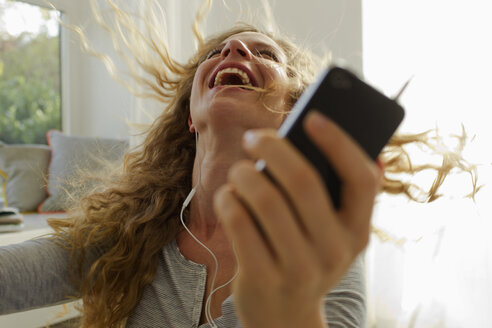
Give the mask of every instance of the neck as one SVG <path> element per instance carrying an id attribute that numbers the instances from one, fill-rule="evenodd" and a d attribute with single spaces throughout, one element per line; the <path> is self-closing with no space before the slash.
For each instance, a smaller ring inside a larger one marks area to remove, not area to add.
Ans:
<path id="1" fill-rule="evenodd" d="M 198 186 L 190 205 L 190 218 L 189 229 L 203 242 L 211 240 L 222 240 L 225 236 L 221 225 L 217 218 L 213 209 L 213 198 L 215 193 L 218 188 L 227 182 L 228 171 L 233 164 L 239 160 L 247 158 L 246 154 L 243 149 L 241 143 L 243 132 L 238 132 L 237 135 L 229 136 L 225 138 L 213 138 L 200 134 L 197 146 L 197 155 L 195 158 L 193 172 L 193 186 Z"/>

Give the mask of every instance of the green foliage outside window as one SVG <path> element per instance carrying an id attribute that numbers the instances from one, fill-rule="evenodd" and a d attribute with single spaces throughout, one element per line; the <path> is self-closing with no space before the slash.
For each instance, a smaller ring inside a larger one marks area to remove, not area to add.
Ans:
<path id="1" fill-rule="evenodd" d="M 17 36 L 13 36 L 0 29 L 0 140 L 8 144 L 17 143 L 46 143 L 46 132 L 50 129 L 61 129 L 60 71 L 59 36 L 50 36 L 43 28 L 38 34 L 22 33 Z"/>

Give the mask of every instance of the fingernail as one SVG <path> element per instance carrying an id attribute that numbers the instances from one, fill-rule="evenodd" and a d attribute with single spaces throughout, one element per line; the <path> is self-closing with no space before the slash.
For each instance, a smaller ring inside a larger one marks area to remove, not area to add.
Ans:
<path id="1" fill-rule="evenodd" d="M 307 115 L 307 119 L 312 122 L 310 123 L 316 128 L 321 130 L 326 128 L 329 121 L 329 119 L 325 116 L 316 110 L 311 110 Z"/>
<path id="2" fill-rule="evenodd" d="M 250 147 L 254 146 L 257 142 L 258 138 L 257 134 L 254 131 L 250 130 L 249 130 L 244 133 L 243 138 L 244 142 L 246 146 Z"/>

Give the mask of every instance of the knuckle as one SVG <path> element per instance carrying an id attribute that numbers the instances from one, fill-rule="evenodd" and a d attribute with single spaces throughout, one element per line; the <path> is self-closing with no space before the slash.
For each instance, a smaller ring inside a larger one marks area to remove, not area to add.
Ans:
<path id="1" fill-rule="evenodd" d="M 333 248 L 328 255 L 324 257 L 323 266 L 325 272 L 330 272 L 335 270 L 340 266 L 344 267 L 348 263 L 349 263 L 352 256 L 352 252 L 346 247 L 340 246 Z"/>
<path id="2" fill-rule="evenodd" d="M 379 175 L 376 168 L 372 165 L 368 165 L 367 170 L 363 170 L 363 174 L 360 174 L 359 179 L 358 178 L 361 188 L 368 191 L 374 192 L 377 190 L 379 181 Z"/>

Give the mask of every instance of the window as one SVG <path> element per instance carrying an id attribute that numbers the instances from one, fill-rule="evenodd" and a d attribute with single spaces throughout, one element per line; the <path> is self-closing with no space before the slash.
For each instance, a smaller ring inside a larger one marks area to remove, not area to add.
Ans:
<path id="1" fill-rule="evenodd" d="M 441 190 L 446 196 L 430 204 L 410 204 L 404 199 L 388 197 L 381 201 L 375 213 L 373 224 L 400 238 L 406 238 L 406 243 L 399 247 L 372 239 L 368 254 L 370 296 L 369 300 L 371 324 L 378 327 L 492 327 L 492 243 L 489 238 L 492 227 L 492 206 L 490 200 L 492 196 L 492 153 L 490 145 L 492 138 L 491 120 L 492 102 L 491 93 L 492 59 L 491 35 L 492 31 L 491 2 L 480 0 L 461 1 L 389 0 L 373 1 L 363 0 L 363 62 L 365 78 L 389 95 L 394 95 L 404 82 L 413 76 L 411 83 L 401 98 L 407 115 L 402 127 L 402 132 L 416 133 L 438 127 L 441 136 L 460 134 L 462 122 L 469 137 L 469 143 L 465 150 L 466 159 L 478 165 L 478 185 L 485 185 L 476 196 L 476 203 L 462 197 L 472 190 L 468 176 L 451 175 Z M 456 139 L 449 138 L 448 143 Z"/>
<path id="2" fill-rule="evenodd" d="M 20 1 L 0 0 L 0 140 L 6 143 L 46 143 L 45 133 L 50 129 L 61 129 L 60 28 L 58 22 L 60 12 L 29 4 Z"/>

